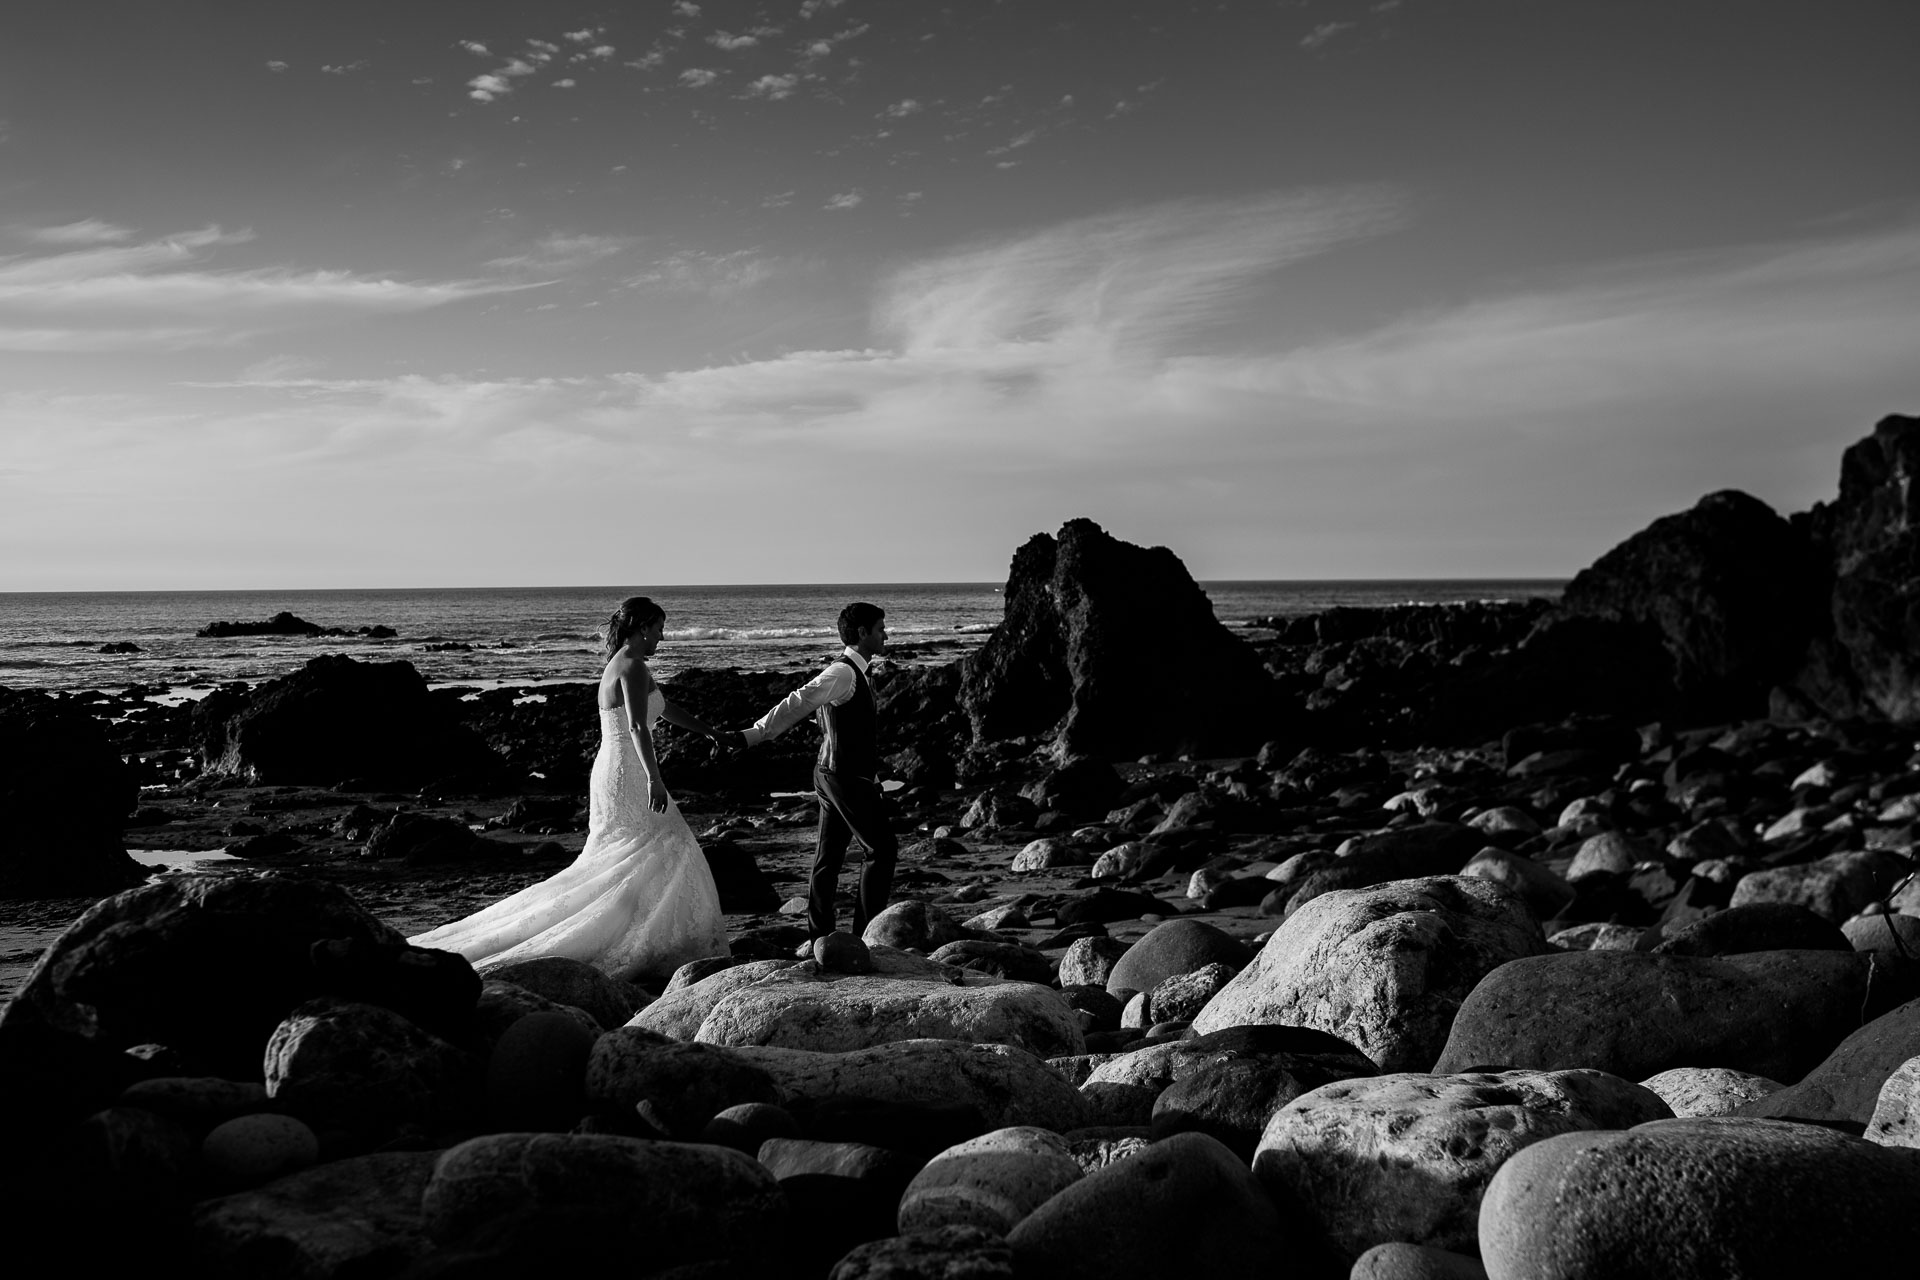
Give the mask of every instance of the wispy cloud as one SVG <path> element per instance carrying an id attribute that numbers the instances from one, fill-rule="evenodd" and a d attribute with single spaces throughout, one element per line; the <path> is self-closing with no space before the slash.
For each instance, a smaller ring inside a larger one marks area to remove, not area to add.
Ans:
<path id="1" fill-rule="evenodd" d="M 529 270 L 545 273 L 564 273 L 595 264 L 620 253 L 634 244 L 632 237 L 553 232 L 541 237 L 523 252 L 489 260 L 487 266 L 512 270 Z"/>
<path id="2" fill-rule="evenodd" d="M 706 68 L 686 68 L 679 74 L 679 81 L 683 86 L 691 88 L 701 88 L 711 85 L 718 77 L 718 73 Z"/>
<path id="3" fill-rule="evenodd" d="M 269 60 L 264 64 L 268 70 L 277 74 L 286 72 L 289 68 L 290 64 L 281 60 L 273 59 L 275 60 Z"/>
<path id="4" fill-rule="evenodd" d="M 882 117 L 892 119 L 900 119 L 917 113 L 922 110 L 922 105 L 918 100 L 909 97 L 900 100 L 886 107 L 878 114 Z"/>
<path id="5" fill-rule="evenodd" d="M 849 210 L 857 207 L 864 202 L 865 194 L 859 187 L 848 191 L 832 195 L 822 206 L 823 209 L 836 211 Z"/>
<path id="6" fill-rule="evenodd" d="M 0 345 L 19 350 L 97 350 L 227 344 L 272 329 L 347 316 L 416 311 L 515 287 L 496 283 L 402 281 L 342 271 L 301 271 L 281 266 L 218 270 L 205 262 L 210 253 L 253 241 L 252 232 L 209 227 L 136 244 L 122 244 L 0 260 Z"/>
<path id="7" fill-rule="evenodd" d="M 678 251 L 656 260 L 643 271 L 629 278 L 625 283 L 634 288 L 693 293 L 722 297 L 740 293 L 765 282 L 780 272 L 782 264 L 756 249 L 743 249 L 722 253 L 693 250 Z"/>
<path id="8" fill-rule="evenodd" d="M 1329 21 L 1316 25 L 1299 42 L 1301 48 L 1316 52 L 1341 33 L 1351 29 L 1356 25 L 1352 22 Z"/>
<path id="9" fill-rule="evenodd" d="M 132 230 L 95 218 L 51 226 L 16 229 L 15 233 L 36 244 L 61 246 L 115 243 L 127 240 L 135 234 Z"/>
<path id="10" fill-rule="evenodd" d="M 755 47 L 760 43 L 758 38 L 750 34 L 737 35 L 721 30 L 707 35 L 707 42 L 724 51 L 735 51 Z"/>

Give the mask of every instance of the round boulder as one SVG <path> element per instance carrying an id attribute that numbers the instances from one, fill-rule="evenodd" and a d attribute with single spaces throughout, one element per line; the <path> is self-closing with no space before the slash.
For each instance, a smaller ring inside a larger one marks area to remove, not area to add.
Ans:
<path id="1" fill-rule="evenodd" d="M 210 1181 L 219 1186 L 234 1188 L 253 1187 L 316 1164 L 319 1156 L 319 1141 L 311 1128 L 294 1117 L 270 1113 L 241 1116 L 214 1127 L 200 1143 L 201 1163 Z"/>
<path id="2" fill-rule="evenodd" d="M 1259 955 L 1200 1012 L 1191 1025 L 1197 1034 L 1254 1022 L 1309 1027 L 1336 1035 L 1360 1048 L 1384 1070 L 1427 1070 L 1441 1053 L 1457 1010 L 1482 977 L 1502 964 L 1547 950 L 1540 928 L 1519 896 L 1497 884 L 1470 877 L 1442 876 L 1326 893 L 1309 901 L 1275 931 Z M 1502 1059 L 1478 1059 L 1473 1066 Z"/>
<path id="3" fill-rule="evenodd" d="M 1401 1241 L 1457 1251 L 1475 1248 L 1481 1198 L 1496 1171 L 1519 1150 L 1554 1135 L 1586 1130 L 1619 1129 L 1671 1115 L 1666 1105 L 1651 1091 L 1603 1071 L 1508 1072 L 1441 1076 L 1404 1074 L 1346 1080 L 1322 1086 L 1282 1106 L 1269 1121 L 1252 1162 L 1255 1175 L 1299 1201 L 1337 1247 L 1353 1257 L 1382 1242 Z"/>
<path id="4" fill-rule="evenodd" d="M 1198 921 L 1175 918 L 1156 925 L 1125 952 L 1107 976 L 1106 985 L 1110 993 L 1122 989 L 1149 992 L 1167 978 L 1193 972 L 1213 963 L 1228 963 L 1237 973 L 1250 959 L 1246 946 L 1217 927 Z"/>
<path id="5" fill-rule="evenodd" d="M 903 1235 L 953 1225 L 971 1225 L 1004 1235 L 1033 1210 L 1083 1175 L 1065 1139 L 1045 1129 L 1018 1126 L 999 1129 L 952 1147 L 935 1157 L 912 1179 L 898 1205 L 898 1228 Z"/>
<path id="6" fill-rule="evenodd" d="M 1920 1194 L 1920 1160 L 1817 1126 L 1732 1117 L 1660 1120 L 1621 1132 L 1585 1132 L 1551 1137 L 1516 1154 L 1497 1172 L 1483 1199 L 1478 1236 L 1482 1259 L 1491 1280 L 1604 1280 L 1638 1275 L 1690 1280 L 1738 1276 L 1759 1280 L 1878 1274 L 1890 1260 L 1920 1252 L 1920 1216 L 1911 1211 Z"/>

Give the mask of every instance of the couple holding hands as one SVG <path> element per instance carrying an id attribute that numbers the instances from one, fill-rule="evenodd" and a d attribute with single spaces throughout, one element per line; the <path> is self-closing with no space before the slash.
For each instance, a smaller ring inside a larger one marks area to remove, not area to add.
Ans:
<path id="1" fill-rule="evenodd" d="M 812 715 L 821 725 L 822 741 L 813 776 L 820 803 L 818 837 L 809 879 L 808 926 L 810 941 L 835 931 L 834 893 L 844 855 L 855 838 L 867 849 L 852 928 L 856 935 L 886 905 L 897 851 L 878 787 L 878 717 L 868 666 L 886 644 L 885 611 L 867 602 L 848 604 L 838 616 L 842 652 L 746 730 L 720 731 L 667 700 L 646 665 L 664 634 L 665 612 L 648 597 L 631 597 L 610 616 L 605 633 L 606 662 L 597 694 L 602 737 L 590 777 L 588 838 L 578 858 L 558 874 L 467 917 L 409 939 L 415 945 L 458 952 L 478 967 L 554 955 L 584 961 L 621 980 L 663 979 L 683 962 L 729 953 L 717 890 L 698 842 L 666 789 L 654 749 L 652 727 L 660 719 L 713 739 L 721 750 L 746 749 L 780 734 Z"/>

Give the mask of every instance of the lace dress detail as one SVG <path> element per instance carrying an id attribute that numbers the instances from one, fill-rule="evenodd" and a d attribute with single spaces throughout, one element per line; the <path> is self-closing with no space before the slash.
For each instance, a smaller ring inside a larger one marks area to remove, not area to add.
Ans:
<path id="1" fill-rule="evenodd" d="M 717 891 L 700 846 L 674 801 L 663 814 L 649 810 L 646 772 L 627 728 L 624 708 L 601 708 L 601 741 L 591 773 L 588 840 L 576 860 L 556 875 L 462 919 L 409 939 L 414 945 L 459 952 L 477 967 L 557 955 L 582 961 L 622 980 L 666 976 L 686 961 L 729 953 Z M 665 699 L 656 687 L 648 696 L 648 725 L 657 722 Z"/>

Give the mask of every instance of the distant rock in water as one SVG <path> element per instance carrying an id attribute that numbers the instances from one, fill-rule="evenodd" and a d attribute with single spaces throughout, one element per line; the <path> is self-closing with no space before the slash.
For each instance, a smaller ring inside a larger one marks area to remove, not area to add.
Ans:
<path id="1" fill-rule="evenodd" d="M 423 676 L 408 662 L 362 663 L 340 655 L 324 655 L 288 676 L 261 684 L 248 694 L 218 690 L 195 707 L 194 727 L 203 764 L 209 774 L 245 777 L 259 784 L 334 784 L 347 779 L 377 780 L 388 784 L 418 784 L 434 780 L 496 775 L 503 767 L 502 760 L 430 695 Z"/>
<path id="2" fill-rule="evenodd" d="M 1215 619 L 1210 601 L 1173 552 L 1164 547 L 1142 548 L 1113 538 L 1089 519 L 1076 519 L 1063 526 L 1057 538 L 1038 533 L 1015 553 L 1005 591 L 1005 620 L 982 648 L 962 662 L 960 698 L 978 741 L 993 741 L 1057 731 L 1056 748 L 1062 756 L 1088 755 L 1110 759 L 1168 752 L 1248 750 L 1276 735 L 1277 689 L 1254 650 Z"/>
<path id="3" fill-rule="evenodd" d="M 196 638 L 226 638 L 242 636 L 357 636 L 376 639 L 394 638 L 398 633 L 392 628 L 382 625 L 351 628 L 324 627 L 300 618 L 288 611 L 283 611 L 266 620 L 254 622 L 216 621 L 196 632 Z"/>
<path id="4" fill-rule="evenodd" d="M 129 654 L 142 652 L 141 647 L 132 641 L 118 641 L 104 644 L 98 647 L 97 652 L 104 654 Z"/>
<path id="5" fill-rule="evenodd" d="M 139 796 L 134 775 L 110 742 L 96 718 L 82 709 L 34 692 L 0 689 L 0 814 L 0 898 L 107 894 L 141 882 L 147 872 L 125 852 L 121 831 Z"/>

